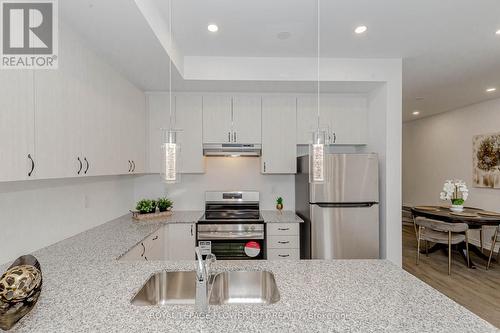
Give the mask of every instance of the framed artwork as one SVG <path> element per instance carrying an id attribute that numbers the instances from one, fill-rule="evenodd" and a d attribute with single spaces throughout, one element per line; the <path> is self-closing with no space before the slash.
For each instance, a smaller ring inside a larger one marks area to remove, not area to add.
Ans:
<path id="1" fill-rule="evenodd" d="M 473 186 L 487 188 L 500 188 L 500 133 L 493 134 L 479 135 L 473 137 Z"/>

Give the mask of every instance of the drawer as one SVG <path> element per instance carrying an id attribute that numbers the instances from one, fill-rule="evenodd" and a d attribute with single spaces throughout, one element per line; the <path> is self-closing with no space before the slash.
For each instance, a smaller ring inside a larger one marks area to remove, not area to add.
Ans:
<path id="1" fill-rule="evenodd" d="M 299 260 L 300 258 L 300 250 L 298 249 L 268 249 L 267 252 L 267 259 L 270 260 Z"/>
<path id="2" fill-rule="evenodd" d="M 267 237 L 267 247 L 270 249 L 296 249 L 300 248 L 299 241 L 299 236 L 285 236 L 279 235 L 281 236 L 275 236 L 271 235 Z"/>
<path id="3" fill-rule="evenodd" d="M 267 235 L 275 236 L 286 235 L 294 235 L 298 236 L 299 234 L 299 223 L 270 223 L 268 224 L 267 225 Z"/>

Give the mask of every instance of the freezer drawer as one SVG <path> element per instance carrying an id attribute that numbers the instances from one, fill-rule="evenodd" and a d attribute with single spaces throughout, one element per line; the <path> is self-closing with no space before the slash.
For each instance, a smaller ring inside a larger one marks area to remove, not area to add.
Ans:
<path id="1" fill-rule="evenodd" d="M 311 259 L 379 259 L 379 209 L 377 204 L 367 207 L 322 207 L 318 205 L 310 205 L 311 219 Z"/>

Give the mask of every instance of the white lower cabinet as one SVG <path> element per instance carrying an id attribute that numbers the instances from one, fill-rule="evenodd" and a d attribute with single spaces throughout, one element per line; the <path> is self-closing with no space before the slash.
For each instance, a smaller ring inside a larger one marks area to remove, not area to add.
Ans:
<path id="1" fill-rule="evenodd" d="M 299 223 L 270 223 L 266 225 L 267 237 L 266 243 L 267 247 L 267 260 L 296 260 L 300 259 L 300 248 Z"/>
<path id="2" fill-rule="evenodd" d="M 193 260 L 195 256 L 194 252 L 195 244 L 195 223 L 176 223 L 174 224 L 168 224 L 161 227 L 132 248 L 119 259 L 120 261 L 159 260 Z"/>
<path id="3" fill-rule="evenodd" d="M 168 224 L 168 238 L 167 242 L 168 250 L 168 256 L 169 260 L 194 260 L 195 256 L 195 237 L 196 227 L 194 223 L 178 223 L 174 224 Z"/>

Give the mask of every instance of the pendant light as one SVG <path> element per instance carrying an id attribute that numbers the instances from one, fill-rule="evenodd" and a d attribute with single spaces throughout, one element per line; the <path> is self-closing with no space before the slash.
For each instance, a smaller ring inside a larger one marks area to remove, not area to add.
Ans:
<path id="1" fill-rule="evenodd" d="M 180 182 L 179 162 L 180 160 L 180 145 L 178 142 L 178 133 L 181 131 L 177 129 L 173 129 L 172 104 L 172 60 L 170 55 L 169 58 L 169 129 L 162 128 L 161 161 L 161 177 L 164 183 L 176 183 Z M 170 45 L 173 45 L 172 18 L 172 0 L 169 0 L 169 15 L 170 37 Z"/>
<path id="2" fill-rule="evenodd" d="M 317 0 L 317 126 L 316 130 L 312 132 L 312 141 L 309 147 L 309 183 L 321 183 L 325 182 L 325 156 L 326 152 L 325 148 L 326 142 L 326 131 L 320 128 L 320 107 L 321 109 L 320 100 L 320 0 Z"/>

